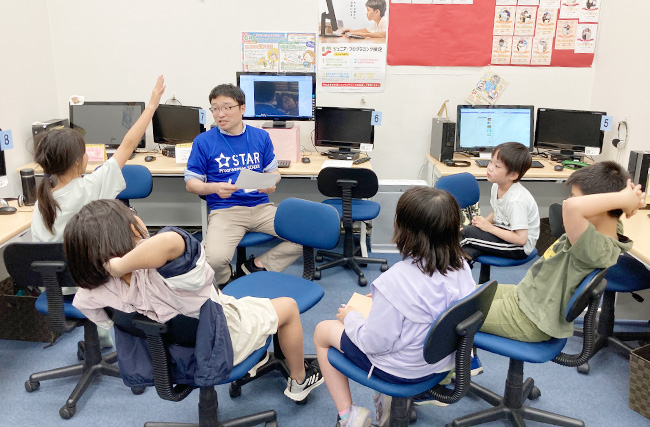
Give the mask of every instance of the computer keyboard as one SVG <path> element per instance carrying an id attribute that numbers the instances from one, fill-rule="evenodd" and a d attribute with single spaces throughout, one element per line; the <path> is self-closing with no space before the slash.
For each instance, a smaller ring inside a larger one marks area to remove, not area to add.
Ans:
<path id="1" fill-rule="evenodd" d="M 289 160 L 278 160 L 278 167 L 281 168 L 286 168 L 290 167 L 291 163 L 291 161 Z"/>
<path id="2" fill-rule="evenodd" d="M 480 167 L 487 167 L 490 161 L 489 159 L 478 159 L 474 161 L 476 162 L 476 164 Z M 543 168 L 544 166 L 542 163 L 536 160 L 533 160 L 531 166 L 533 168 Z"/>

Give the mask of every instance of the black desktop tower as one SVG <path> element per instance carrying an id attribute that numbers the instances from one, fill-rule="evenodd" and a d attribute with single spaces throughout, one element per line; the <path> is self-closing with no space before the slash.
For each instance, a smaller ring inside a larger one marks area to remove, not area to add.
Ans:
<path id="1" fill-rule="evenodd" d="M 32 125 L 32 136 L 35 137 L 40 133 L 54 129 L 66 128 L 70 127 L 68 119 L 51 119 L 44 122 L 34 122 Z"/>
<path id="2" fill-rule="evenodd" d="M 431 156 L 440 161 L 449 160 L 453 158 L 455 147 L 455 143 L 456 123 L 447 119 L 433 118 L 432 122 L 431 145 L 430 152 Z"/>
<path id="3" fill-rule="evenodd" d="M 636 184 L 640 184 L 643 192 L 644 191 L 645 193 L 648 182 L 648 171 L 650 167 L 650 151 L 631 151 L 630 154 L 628 166 L 628 171 L 632 177 L 633 182 Z"/>

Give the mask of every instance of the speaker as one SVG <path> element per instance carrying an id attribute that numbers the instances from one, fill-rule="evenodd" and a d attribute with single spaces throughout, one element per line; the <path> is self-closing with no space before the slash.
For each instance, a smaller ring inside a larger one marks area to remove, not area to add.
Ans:
<path id="1" fill-rule="evenodd" d="M 28 206 L 33 206 L 36 202 L 36 183 L 34 174 L 34 170 L 30 168 L 20 169 L 20 174 L 23 192 L 23 196 L 24 204 Z"/>
<path id="2" fill-rule="evenodd" d="M 650 151 L 631 151 L 630 154 L 628 166 L 628 171 L 632 177 L 632 179 L 635 184 L 640 184 L 643 192 L 644 191 L 645 193 L 648 182 L 648 170 L 650 166 Z"/>
<path id="3" fill-rule="evenodd" d="M 447 119 L 433 118 L 432 122 L 431 145 L 430 152 L 431 156 L 440 161 L 452 160 L 455 148 L 455 143 L 456 123 Z"/>

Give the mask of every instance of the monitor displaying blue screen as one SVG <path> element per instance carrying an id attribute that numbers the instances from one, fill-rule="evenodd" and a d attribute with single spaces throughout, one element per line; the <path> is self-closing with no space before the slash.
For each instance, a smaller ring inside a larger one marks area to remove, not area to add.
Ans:
<path id="1" fill-rule="evenodd" d="M 533 110 L 534 106 L 482 106 L 461 105 L 457 106 L 457 128 L 456 151 L 483 151 L 490 152 L 498 145 L 505 142 L 518 142 L 528 147 L 529 151 L 533 152 Z"/>
<path id="2" fill-rule="evenodd" d="M 315 106 L 315 73 L 282 73 L 260 72 L 237 72 L 237 83 L 244 93 L 246 100 L 246 107 L 243 119 L 255 119 L 291 121 L 298 120 L 312 120 Z"/>

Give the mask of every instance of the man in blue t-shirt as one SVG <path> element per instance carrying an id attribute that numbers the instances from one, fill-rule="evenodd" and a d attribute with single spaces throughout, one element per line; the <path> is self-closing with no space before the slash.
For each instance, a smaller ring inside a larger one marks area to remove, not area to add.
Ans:
<path id="1" fill-rule="evenodd" d="M 185 172 L 186 189 L 193 194 L 205 196 L 209 207 L 208 228 L 205 238 L 205 251 L 207 261 L 214 270 L 216 283 L 222 285 L 228 282 L 232 275 L 230 263 L 236 247 L 246 232 L 260 232 L 277 236 L 274 227 L 276 207 L 270 203 L 268 195 L 276 190 L 275 186 L 248 192 L 234 185 L 242 169 L 277 175 L 276 186 L 280 179 L 277 162 L 268 132 L 246 125 L 242 121 L 246 106 L 244 93 L 241 89 L 230 84 L 223 84 L 214 88 L 209 95 L 210 109 L 218 126 L 197 136 L 194 141 Z M 281 271 L 294 262 L 302 252 L 302 246 L 289 242 L 283 242 L 259 257 L 248 259 L 242 267 L 245 274 L 263 270 Z"/>

